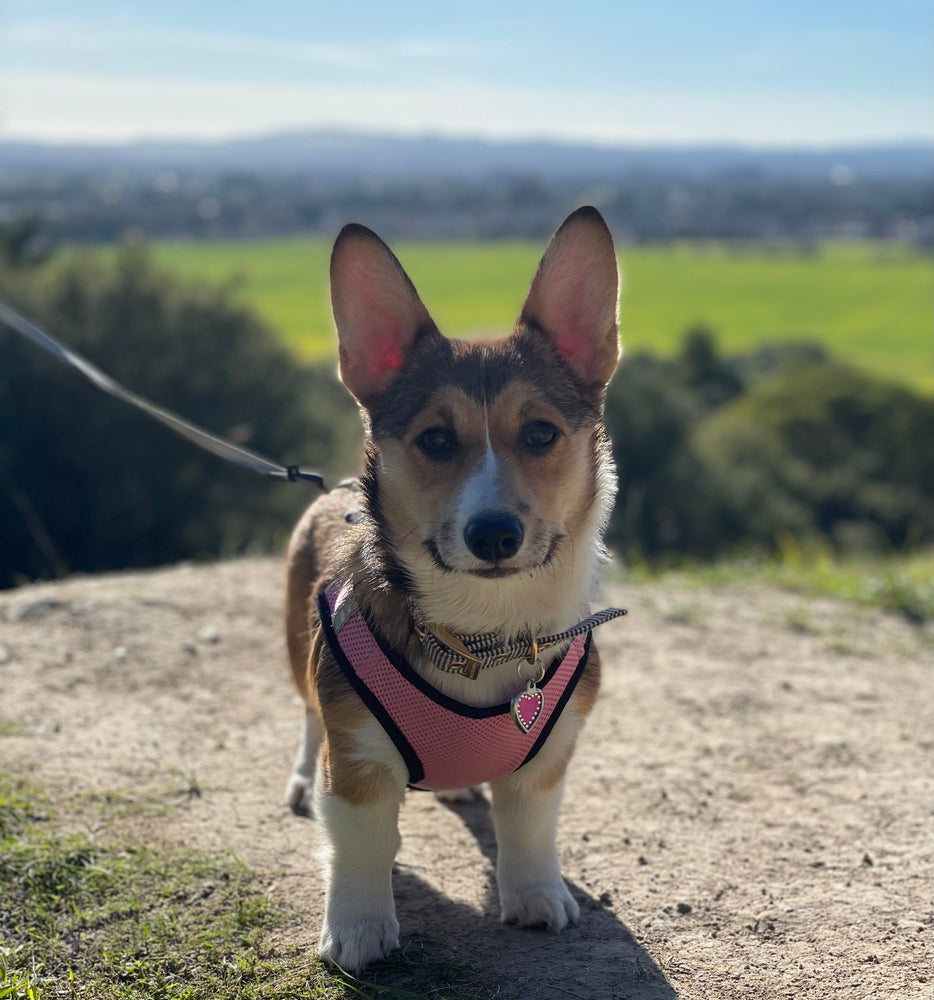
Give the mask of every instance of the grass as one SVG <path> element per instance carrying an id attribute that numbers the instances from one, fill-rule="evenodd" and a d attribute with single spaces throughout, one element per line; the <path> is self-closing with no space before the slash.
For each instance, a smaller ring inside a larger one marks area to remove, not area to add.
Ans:
<path id="1" fill-rule="evenodd" d="M 332 970 L 287 941 L 288 926 L 299 918 L 270 902 L 267 883 L 230 855 L 207 855 L 164 843 L 139 844 L 116 837 L 103 843 L 84 834 L 63 832 L 45 794 L 0 773 L 0 1000 L 84 1000 L 348 1000 L 417 1000 L 428 995 L 444 1000 L 491 997 L 468 969 L 434 959 L 432 943 L 410 937 L 393 957 L 375 966 L 369 979 L 358 979 Z M 55 807 L 72 827 L 95 807 L 95 799 L 81 795 L 65 801 L 57 794 Z M 114 792 L 99 799 L 110 807 L 121 797 Z M 145 810 L 150 797 L 130 801 Z M 91 826 L 101 826 L 102 813 Z"/>
<path id="2" fill-rule="evenodd" d="M 828 596 L 850 601 L 859 606 L 879 608 L 901 614 L 910 621 L 919 625 L 934 622 L 934 556 L 928 553 L 873 559 L 839 559 L 824 551 L 805 551 L 788 541 L 778 559 L 752 558 L 708 564 L 681 565 L 659 570 L 638 566 L 626 568 L 627 577 L 637 580 L 670 576 L 697 586 L 740 585 L 753 582 L 773 585 L 808 596 Z M 799 617 L 792 615 L 786 624 L 796 631 L 811 631 L 810 623 L 803 614 Z"/>
<path id="3" fill-rule="evenodd" d="M 622 332 L 627 351 L 646 349 L 669 356 L 679 348 L 684 330 L 698 323 L 714 329 L 724 352 L 740 351 L 775 338 L 811 338 L 851 363 L 929 393 L 934 387 L 930 330 L 934 272 L 930 259 L 904 248 L 868 243 L 824 246 L 812 255 L 757 247 L 738 252 L 716 244 L 687 244 L 664 248 L 622 248 L 621 259 L 624 281 Z M 171 270 L 193 278 L 220 282 L 238 279 L 238 298 L 268 320 L 300 355 L 311 360 L 336 357 L 327 293 L 328 245 L 324 240 L 284 239 L 267 241 L 224 243 L 163 242 L 154 245 L 155 258 Z M 541 246 L 523 242 L 477 243 L 402 243 L 394 247 L 443 331 L 454 336 L 507 331 L 513 323 L 541 252 Z"/>

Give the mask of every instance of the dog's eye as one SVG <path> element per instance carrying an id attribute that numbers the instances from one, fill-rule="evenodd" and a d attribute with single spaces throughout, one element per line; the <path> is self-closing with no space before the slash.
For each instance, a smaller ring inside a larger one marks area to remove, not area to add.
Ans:
<path id="1" fill-rule="evenodd" d="M 437 461 L 447 460 L 453 456 L 458 447 L 458 440 L 456 435 L 452 430 L 442 427 L 431 427 L 421 433 L 416 439 L 415 444 L 428 458 Z"/>
<path id="2" fill-rule="evenodd" d="M 547 421 L 535 420 L 524 426 L 520 432 L 520 442 L 528 450 L 535 452 L 544 452 L 554 445 L 560 433 L 557 427 Z"/>

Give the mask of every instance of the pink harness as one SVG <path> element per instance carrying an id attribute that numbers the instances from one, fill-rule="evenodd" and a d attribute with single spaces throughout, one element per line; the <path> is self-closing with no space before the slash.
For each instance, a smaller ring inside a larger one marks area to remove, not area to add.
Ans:
<path id="1" fill-rule="evenodd" d="M 576 636 L 564 657 L 551 665 L 539 685 L 545 696 L 541 714 L 530 733 L 520 731 L 507 704 L 480 709 L 451 699 L 434 689 L 380 638 L 371 631 L 354 602 L 351 584 L 333 581 L 318 599 L 318 609 L 328 646 L 347 679 L 393 741 L 407 765 L 410 787 L 434 791 L 468 787 L 509 775 L 534 757 L 546 740 L 572 694 L 586 664 L 591 634 Z"/>

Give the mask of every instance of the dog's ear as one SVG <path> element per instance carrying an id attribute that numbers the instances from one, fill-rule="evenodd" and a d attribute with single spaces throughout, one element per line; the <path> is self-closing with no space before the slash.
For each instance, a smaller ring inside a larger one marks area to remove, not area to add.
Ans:
<path id="1" fill-rule="evenodd" d="M 587 385 L 607 385 L 614 371 L 619 357 L 618 315 L 619 295 L 619 274 L 612 237 L 600 213 L 592 207 L 582 207 L 571 214 L 554 234 L 539 265 L 519 321 L 538 325 L 551 340 L 558 354 Z"/>
<path id="2" fill-rule="evenodd" d="M 364 226 L 353 224 L 344 227 L 336 241 L 331 255 L 330 272 L 332 306 L 339 339 L 340 377 L 351 393 L 363 404 L 384 392 L 404 365 L 417 333 L 428 328 L 436 330 L 430 316 L 397 258 L 377 235 Z"/>

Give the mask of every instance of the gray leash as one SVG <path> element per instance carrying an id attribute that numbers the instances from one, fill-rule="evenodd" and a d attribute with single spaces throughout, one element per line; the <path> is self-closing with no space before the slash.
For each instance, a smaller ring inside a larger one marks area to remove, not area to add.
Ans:
<path id="1" fill-rule="evenodd" d="M 313 482 L 323 489 L 327 489 L 321 474 L 301 466 L 284 466 L 243 447 L 234 444 L 197 426 L 166 409 L 156 405 L 126 389 L 80 355 L 68 349 L 0 301 L 0 323 L 19 334 L 78 371 L 100 390 L 143 411 L 181 436 L 205 450 L 223 459 L 258 473 L 292 482 L 303 481 Z"/>

